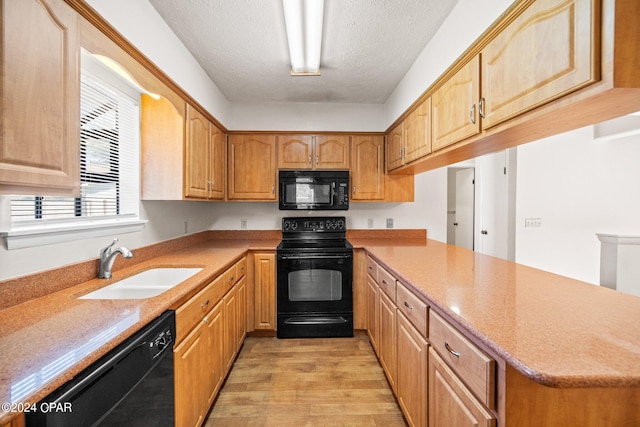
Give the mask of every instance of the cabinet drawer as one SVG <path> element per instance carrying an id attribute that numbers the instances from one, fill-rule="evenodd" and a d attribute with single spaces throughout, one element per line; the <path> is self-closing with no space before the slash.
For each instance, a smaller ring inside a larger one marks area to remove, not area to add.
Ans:
<path id="1" fill-rule="evenodd" d="M 426 338 L 427 334 L 427 305 L 410 291 L 401 283 L 397 281 L 397 287 L 396 291 L 397 299 L 396 304 L 398 308 L 413 325 L 422 336 Z"/>
<path id="2" fill-rule="evenodd" d="M 395 303 L 396 301 L 396 279 L 382 267 L 378 266 L 377 271 L 378 278 L 377 282 L 379 286 L 390 299 Z"/>
<path id="3" fill-rule="evenodd" d="M 216 278 L 208 285 L 184 304 L 176 310 L 176 344 L 183 340 L 203 318 L 217 303 L 225 295 L 227 287 L 224 282 L 224 274 Z"/>
<path id="4" fill-rule="evenodd" d="M 247 261 L 246 257 L 242 257 L 236 264 L 236 268 L 237 278 L 238 280 L 246 275 L 247 269 Z"/>
<path id="5" fill-rule="evenodd" d="M 377 263 L 371 258 L 372 257 L 367 256 L 366 259 L 366 266 L 367 272 L 377 283 L 378 277 L 377 273 L 378 267 Z"/>
<path id="6" fill-rule="evenodd" d="M 447 363 L 467 385 L 472 392 L 490 409 L 495 409 L 495 361 L 479 349 L 470 341 L 431 309 L 429 315 L 429 338 L 432 345 Z"/>

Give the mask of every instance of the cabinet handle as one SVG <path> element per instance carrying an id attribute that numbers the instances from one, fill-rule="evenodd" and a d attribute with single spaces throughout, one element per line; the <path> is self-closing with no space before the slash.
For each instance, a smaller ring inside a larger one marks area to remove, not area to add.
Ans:
<path id="1" fill-rule="evenodd" d="M 319 163 L 319 155 L 316 155 L 316 165 L 320 164 Z"/>
<path id="2" fill-rule="evenodd" d="M 206 315 L 203 319 L 204 323 L 207 323 L 208 325 L 209 320 L 207 316 Z"/>
<path id="3" fill-rule="evenodd" d="M 356 187 L 354 184 L 353 189 L 353 195 L 357 194 L 356 193 Z"/>
<path id="4" fill-rule="evenodd" d="M 460 353 L 455 351 L 451 348 L 447 342 L 445 342 L 445 346 L 446 350 L 454 356 L 459 358 L 460 357 Z"/>
<path id="5" fill-rule="evenodd" d="M 382 282 L 382 284 L 386 285 L 385 286 L 389 284 L 383 279 Z"/>
<path id="6" fill-rule="evenodd" d="M 272 184 L 272 194 L 275 194 L 275 184 Z"/>
<path id="7" fill-rule="evenodd" d="M 308 164 L 312 164 L 312 157 L 310 154 L 308 157 Z"/>
<path id="8" fill-rule="evenodd" d="M 208 305 L 210 301 L 208 298 L 202 305 L 201 303 L 201 308 L 203 308 L 204 309 L 207 305 L 208 307 Z"/>
<path id="9" fill-rule="evenodd" d="M 404 301 L 404 305 L 410 310 L 412 311 L 413 309 L 413 307 L 409 305 L 406 301 Z"/>
<path id="10" fill-rule="evenodd" d="M 230 283 L 234 281 L 234 277 L 232 276 L 229 280 Z"/>
<path id="11" fill-rule="evenodd" d="M 473 104 L 469 112 L 469 120 L 472 124 L 476 124 L 475 113 L 476 104 Z"/>
<path id="12" fill-rule="evenodd" d="M 479 114 L 481 118 L 485 118 L 485 113 L 484 109 L 485 99 L 486 98 L 482 97 L 479 102 L 478 105 Z"/>

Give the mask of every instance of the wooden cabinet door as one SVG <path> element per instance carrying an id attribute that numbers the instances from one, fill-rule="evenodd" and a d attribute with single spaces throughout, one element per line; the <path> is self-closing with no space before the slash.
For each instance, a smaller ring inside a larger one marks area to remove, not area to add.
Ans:
<path id="1" fill-rule="evenodd" d="M 379 297 L 379 333 L 378 337 L 379 359 L 394 393 L 398 392 L 396 388 L 397 384 L 396 380 L 397 376 L 397 350 L 396 327 L 396 305 L 389 299 L 385 293 L 380 290 L 378 291 Z"/>
<path id="2" fill-rule="evenodd" d="M 206 315 L 204 319 L 207 341 L 207 348 L 205 362 L 205 367 L 207 370 L 207 410 L 212 405 L 225 377 L 224 344 L 224 308 L 223 301 L 219 301 L 213 309 Z"/>
<path id="3" fill-rule="evenodd" d="M 208 408 L 206 402 L 209 395 L 207 388 L 209 375 L 205 362 L 207 347 L 204 323 L 200 323 L 174 350 L 175 384 L 175 424 L 179 427 L 199 427 L 204 421 Z"/>
<path id="4" fill-rule="evenodd" d="M 237 290 L 237 317 L 236 332 L 237 350 L 241 347 L 246 336 L 247 324 L 247 296 L 246 277 L 242 277 L 236 286 Z"/>
<path id="5" fill-rule="evenodd" d="M 226 294 L 223 300 L 224 306 L 224 329 L 225 366 L 225 372 L 228 372 L 235 359 L 237 351 L 237 325 L 238 321 L 237 298 L 237 288 L 234 287 Z"/>
<path id="6" fill-rule="evenodd" d="M 226 180 L 226 154 L 225 150 L 226 144 L 226 134 L 216 126 L 210 123 L 210 171 L 209 175 L 210 181 L 208 198 L 216 200 L 224 200 L 225 196 Z"/>
<path id="7" fill-rule="evenodd" d="M 186 198 L 200 198 L 204 199 L 208 198 L 209 194 L 210 152 L 210 124 L 206 117 L 194 108 L 187 104 L 187 126 L 186 147 L 185 188 L 184 193 Z"/>
<path id="8" fill-rule="evenodd" d="M 398 168 L 404 164 L 404 159 L 403 155 L 404 149 L 404 141 L 405 137 L 404 132 L 404 121 L 400 123 L 387 134 L 386 139 L 386 158 L 387 172 Z"/>
<path id="9" fill-rule="evenodd" d="M 431 347 L 429 353 L 429 374 L 428 407 L 429 427 L 496 427 L 496 418 L 482 406 L 460 380 Z"/>
<path id="10" fill-rule="evenodd" d="M 425 156 L 431 152 L 431 97 L 422 102 L 414 111 L 413 110 L 405 120 L 405 134 L 404 165 Z"/>
<path id="11" fill-rule="evenodd" d="M 384 146 L 384 141 L 382 136 L 353 136 L 351 144 L 351 155 L 352 163 L 351 174 L 352 194 L 351 198 L 354 200 L 383 200 L 385 195 Z"/>
<path id="12" fill-rule="evenodd" d="M 427 420 L 428 354 L 428 345 L 426 341 L 402 314 L 397 315 L 397 393 L 398 401 L 410 426 L 418 427 L 426 425 Z"/>
<path id="13" fill-rule="evenodd" d="M 597 29 L 596 0 L 537 0 L 510 24 L 482 50 L 482 95 L 485 99 L 483 127 L 487 128 L 599 80 L 599 63 Z"/>
<path id="14" fill-rule="evenodd" d="M 228 200 L 253 200 L 276 201 L 276 150 L 275 135 L 230 135 L 228 139 Z"/>
<path id="15" fill-rule="evenodd" d="M 313 166 L 313 135 L 277 135 L 277 149 L 278 169 L 311 169 Z"/>
<path id="16" fill-rule="evenodd" d="M 367 332 L 374 351 L 379 355 L 378 339 L 379 335 L 378 330 L 379 332 L 379 292 L 377 283 L 372 278 L 367 275 L 366 297 L 367 317 Z"/>
<path id="17" fill-rule="evenodd" d="M 256 253 L 254 256 L 254 291 L 255 295 L 254 306 L 254 328 L 257 330 L 263 330 L 276 331 L 276 325 L 276 264 L 275 253 Z"/>
<path id="18" fill-rule="evenodd" d="M 2 122 L 0 150 L 0 193 L 15 194 L 79 196 L 80 186 L 80 81 L 80 48 L 78 15 L 62 0 L 22 0 L 18 1 L 3 1 L 1 17 L 2 59 Z"/>
<path id="19" fill-rule="evenodd" d="M 478 103 L 480 99 L 480 64 L 479 55 L 477 55 L 445 82 L 432 96 L 432 146 L 434 151 L 463 140 L 480 132 L 480 119 L 478 111 Z"/>
<path id="20" fill-rule="evenodd" d="M 348 170 L 350 167 L 350 136 L 319 135 L 314 137 L 315 141 L 314 145 L 315 157 L 312 161 L 314 162 L 314 169 L 341 169 Z"/>

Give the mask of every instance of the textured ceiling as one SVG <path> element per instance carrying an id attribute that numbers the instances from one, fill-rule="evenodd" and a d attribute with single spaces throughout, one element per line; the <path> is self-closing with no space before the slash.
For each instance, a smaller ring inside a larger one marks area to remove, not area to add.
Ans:
<path id="1" fill-rule="evenodd" d="M 230 102 L 321 102 L 384 103 L 458 0 L 325 0 L 323 47 L 321 57 L 321 76 L 305 77 L 291 77 L 282 6 L 281 0 L 150 0 L 150 2 L 198 61 Z"/>

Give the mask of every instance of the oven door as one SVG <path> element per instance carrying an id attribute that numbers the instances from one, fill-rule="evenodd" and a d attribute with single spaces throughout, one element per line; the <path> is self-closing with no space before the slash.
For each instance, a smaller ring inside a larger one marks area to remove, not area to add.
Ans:
<path id="1" fill-rule="evenodd" d="M 353 265 L 353 253 L 279 254 L 277 263 L 277 310 L 279 314 L 353 313 L 353 294 L 352 287 Z"/>

